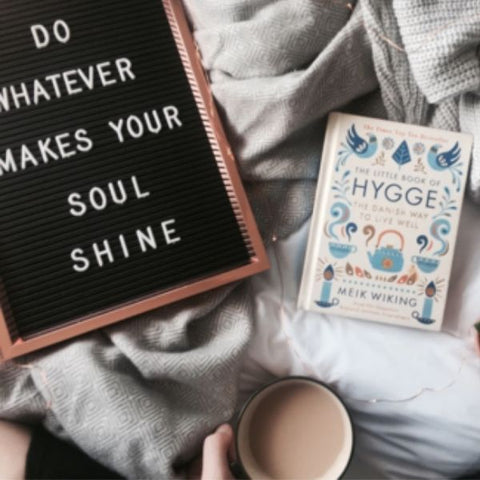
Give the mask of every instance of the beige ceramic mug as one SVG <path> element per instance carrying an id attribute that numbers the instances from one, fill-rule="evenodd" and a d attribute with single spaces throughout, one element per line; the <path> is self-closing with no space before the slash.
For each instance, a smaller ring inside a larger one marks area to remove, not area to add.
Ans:
<path id="1" fill-rule="evenodd" d="M 238 418 L 235 437 L 237 454 L 236 473 L 240 472 L 244 478 L 271 480 L 276 479 L 312 479 L 333 480 L 341 477 L 349 464 L 353 450 L 354 436 L 351 419 L 345 406 L 338 396 L 329 388 L 320 382 L 306 377 L 288 377 L 269 384 L 252 395 L 243 408 Z"/>

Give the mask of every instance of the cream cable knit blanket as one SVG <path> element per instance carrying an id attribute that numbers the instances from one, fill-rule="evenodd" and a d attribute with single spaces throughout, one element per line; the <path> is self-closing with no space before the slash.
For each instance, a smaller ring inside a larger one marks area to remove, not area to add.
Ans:
<path id="1" fill-rule="evenodd" d="M 361 0 L 356 7 L 344 0 L 185 0 L 203 57 L 264 238 L 268 241 L 273 234 L 283 238 L 300 227 L 310 214 L 322 143 L 324 119 L 329 110 L 342 110 L 449 129 L 469 131 L 475 135 L 474 163 L 470 177 L 470 194 L 480 202 L 480 68 L 477 48 L 480 42 L 479 0 Z M 23 360 L 0 366 L 0 417 L 28 421 L 43 421 L 51 431 L 78 444 L 91 456 L 129 478 L 168 478 L 177 474 L 176 467 L 198 452 L 203 437 L 217 424 L 228 419 L 235 411 L 238 370 L 243 352 L 252 333 L 251 296 L 243 284 L 213 292 L 94 333 Z"/>

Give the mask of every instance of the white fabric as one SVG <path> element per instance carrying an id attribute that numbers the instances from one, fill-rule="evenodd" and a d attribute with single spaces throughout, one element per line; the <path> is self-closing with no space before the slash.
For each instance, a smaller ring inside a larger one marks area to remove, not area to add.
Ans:
<path id="1" fill-rule="evenodd" d="M 242 377 L 242 390 L 245 395 L 272 376 L 301 375 L 314 376 L 333 386 L 350 407 L 356 430 L 355 461 L 349 474 L 350 478 L 365 478 L 365 471 L 359 471 L 356 462 L 369 464 L 375 469 L 367 475 L 394 478 L 452 478 L 475 469 L 480 470 L 480 418 L 478 411 L 480 392 L 480 360 L 475 354 L 468 336 L 469 329 L 480 317 L 480 250 L 477 245 L 480 234 L 480 211 L 467 201 L 462 216 L 443 333 L 433 333 L 296 310 L 296 301 L 309 225 L 270 249 L 271 271 L 251 279 L 251 287 L 256 293 L 256 332 L 246 360 Z M 413 400 L 397 403 L 387 402 L 367 403 L 369 399 L 401 400 L 416 396 L 425 387 L 436 391 L 425 391 Z"/>

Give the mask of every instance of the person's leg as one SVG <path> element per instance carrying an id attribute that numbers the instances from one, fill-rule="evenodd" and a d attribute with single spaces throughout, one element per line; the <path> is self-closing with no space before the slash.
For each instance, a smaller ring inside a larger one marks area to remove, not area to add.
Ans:
<path id="1" fill-rule="evenodd" d="M 107 469 L 93 460 L 74 445 L 57 439 L 40 426 L 30 429 L 21 425 L 0 420 L 0 479 L 19 480 L 32 478 L 39 479 L 121 479 L 119 475 Z"/>
<path id="2" fill-rule="evenodd" d="M 21 425 L 0 420 L 0 479 L 20 480 L 25 478 L 26 459 L 31 439 L 31 430 Z"/>

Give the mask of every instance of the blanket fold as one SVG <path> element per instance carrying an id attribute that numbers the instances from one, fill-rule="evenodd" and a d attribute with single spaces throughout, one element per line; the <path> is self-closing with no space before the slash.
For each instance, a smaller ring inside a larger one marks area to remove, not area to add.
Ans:
<path id="1" fill-rule="evenodd" d="M 302 226 L 311 213 L 322 146 L 326 114 L 332 109 L 472 132 L 475 136 L 475 150 L 469 185 L 472 197 L 480 201 L 480 69 L 477 50 L 480 36 L 477 1 L 423 0 L 361 0 L 357 2 L 305 0 L 184 0 L 205 65 L 264 240 L 287 237 Z M 180 474 L 177 467 L 199 452 L 203 437 L 235 412 L 240 363 L 253 330 L 251 293 L 245 283 L 208 293 L 99 331 L 0 367 L 0 417 L 28 422 L 42 420 L 50 431 L 81 446 L 92 458 L 130 478 L 171 478 Z M 466 20 L 448 24 L 450 18 Z"/>

